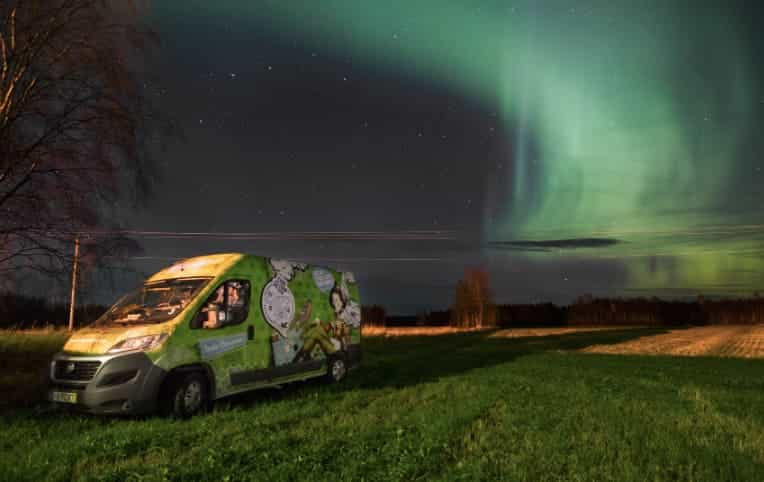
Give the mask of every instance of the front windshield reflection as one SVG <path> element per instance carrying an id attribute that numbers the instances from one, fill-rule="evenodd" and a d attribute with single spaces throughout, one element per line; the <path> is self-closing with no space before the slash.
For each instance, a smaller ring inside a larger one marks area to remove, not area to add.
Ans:
<path id="1" fill-rule="evenodd" d="M 161 281 L 147 284 L 125 296 L 121 299 L 97 321 L 95 325 L 159 323 L 171 319 L 184 309 L 211 278 L 182 278 Z"/>

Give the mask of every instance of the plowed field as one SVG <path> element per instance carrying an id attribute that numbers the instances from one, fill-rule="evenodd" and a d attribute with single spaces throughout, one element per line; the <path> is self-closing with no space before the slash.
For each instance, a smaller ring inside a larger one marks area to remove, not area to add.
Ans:
<path id="1" fill-rule="evenodd" d="M 582 350 L 586 352 L 624 354 L 672 355 L 689 356 L 720 356 L 750 358 L 764 358 L 764 325 L 734 325 L 730 326 L 713 326 L 671 330 L 667 333 L 638 338 L 620 343 L 604 345 L 603 344 L 593 345 Z"/>

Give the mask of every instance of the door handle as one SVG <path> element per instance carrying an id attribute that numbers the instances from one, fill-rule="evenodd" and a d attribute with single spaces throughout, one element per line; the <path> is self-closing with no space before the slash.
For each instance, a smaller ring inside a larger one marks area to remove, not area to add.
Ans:
<path id="1" fill-rule="evenodd" d="M 249 325 L 247 328 L 247 334 L 248 340 L 253 340 L 254 338 L 254 327 L 253 325 Z"/>

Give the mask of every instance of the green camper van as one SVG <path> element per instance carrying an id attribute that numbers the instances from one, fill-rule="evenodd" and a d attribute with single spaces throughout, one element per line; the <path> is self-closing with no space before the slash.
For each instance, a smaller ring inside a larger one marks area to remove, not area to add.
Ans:
<path id="1" fill-rule="evenodd" d="M 353 273 L 288 261 L 235 253 L 203 256 L 180 261 L 150 277 L 140 288 L 122 298 L 93 324 L 74 333 L 50 364 L 49 400 L 98 413 L 146 413 L 156 411 L 187 418 L 208 408 L 213 400 L 240 392 L 323 376 L 333 382 L 340 382 L 350 369 L 358 366 L 361 359 L 361 310 L 358 288 Z"/>

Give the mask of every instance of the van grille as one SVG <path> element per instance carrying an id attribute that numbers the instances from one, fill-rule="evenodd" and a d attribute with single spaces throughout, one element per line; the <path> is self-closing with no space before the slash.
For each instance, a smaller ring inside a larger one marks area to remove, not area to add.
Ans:
<path id="1" fill-rule="evenodd" d="M 102 362 L 98 361 L 83 361 L 61 360 L 56 360 L 54 375 L 56 379 L 65 380 L 88 381 L 92 379 Z"/>

